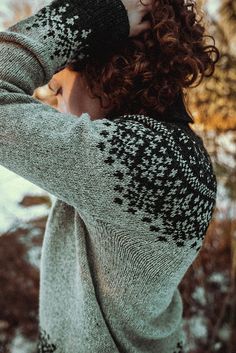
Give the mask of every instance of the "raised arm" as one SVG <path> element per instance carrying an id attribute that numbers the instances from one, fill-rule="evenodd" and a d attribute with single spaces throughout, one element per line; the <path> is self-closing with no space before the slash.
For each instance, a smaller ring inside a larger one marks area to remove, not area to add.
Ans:
<path id="1" fill-rule="evenodd" d="M 4 67 L 1 66 L 1 76 L 9 68 L 12 72 L 10 63 L 15 67 L 18 65 L 24 75 L 24 79 L 19 86 L 28 94 L 32 94 L 34 89 L 47 83 L 54 74 L 62 69 L 68 64 L 74 61 L 81 62 L 81 64 L 91 56 L 96 55 L 96 49 L 103 50 L 114 46 L 128 38 L 130 30 L 128 15 L 125 6 L 121 0 L 71 0 L 67 1 L 59 0 L 55 0 L 49 5 L 44 7 L 35 14 L 17 23 L 1 33 L 1 63 Z M 19 58 L 15 54 L 19 46 L 23 49 Z M 11 59 L 7 60 L 3 55 L 6 50 Z M 28 70 L 35 72 L 32 78 L 27 75 Z M 8 62 L 10 67 L 7 67 Z"/>
<path id="2" fill-rule="evenodd" d="M 112 46 L 128 37 L 130 28 L 126 9 L 123 2 L 119 0 L 78 0 L 62 1 L 56 0 L 34 15 L 23 20 L 10 27 L 5 31 L 0 32 L 0 164 L 49 192 L 64 201 L 76 207 L 82 212 L 97 215 L 109 213 L 110 207 L 114 207 L 114 211 L 118 214 L 120 209 L 119 201 L 113 189 L 128 181 L 128 175 L 123 181 L 115 173 L 123 168 L 121 159 L 113 164 L 106 149 L 115 148 L 115 143 L 114 133 L 119 134 L 119 126 L 104 119 L 91 121 L 90 116 L 85 113 L 78 117 L 71 114 L 62 114 L 51 107 L 36 100 L 32 96 L 34 89 L 47 83 L 55 73 L 74 60 L 82 62 L 91 55 L 95 55 L 95 49 L 99 46 L 101 51 L 105 46 Z M 132 20 L 133 26 L 141 28 L 139 22 L 145 11 Z M 127 137 L 131 133 L 127 129 Z"/>

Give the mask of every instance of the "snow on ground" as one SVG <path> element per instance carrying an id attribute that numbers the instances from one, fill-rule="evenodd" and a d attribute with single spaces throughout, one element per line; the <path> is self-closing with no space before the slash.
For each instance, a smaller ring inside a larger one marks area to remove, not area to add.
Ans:
<path id="1" fill-rule="evenodd" d="M 35 351 L 37 347 L 37 342 L 32 342 L 30 341 L 20 334 L 19 330 L 16 330 L 16 333 L 14 338 L 12 342 L 11 341 L 10 352 L 13 353 L 31 353 Z"/>
<path id="2" fill-rule="evenodd" d="M 43 195 L 47 194 L 53 200 L 53 196 L 47 193 L 42 189 L 22 178 L 5 168 L 0 167 L 0 193 L 1 197 L 0 204 L 0 234 L 1 234 L 7 231 L 11 228 L 16 226 L 20 224 L 24 224 L 24 222 L 36 217 L 44 216 L 48 215 L 49 211 L 47 205 L 36 205 L 29 207 L 24 207 L 18 204 L 26 194 L 35 195 Z"/>
<path id="3" fill-rule="evenodd" d="M 205 288 L 200 286 L 196 286 L 194 292 L 192 294 L 193 299 L 197 300 L 200 304 L 204 306 L 207 302 L 206 297 Z"/>

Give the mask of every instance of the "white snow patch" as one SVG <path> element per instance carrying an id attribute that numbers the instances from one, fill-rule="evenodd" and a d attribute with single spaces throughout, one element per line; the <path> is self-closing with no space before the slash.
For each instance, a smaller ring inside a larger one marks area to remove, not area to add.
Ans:
<path id="1" fill-rule="evenodd" d="M 219 337 L 222 341 L 229 342 L 231 334 L 231 330 L 230 326 L 226 323 L 220 328 L 218 333 Z"/>
<path id="2" fill-rule="evenodd" d="M 19 330 L 16 330 L 16 334 L 11 343 L 10 348 L 10 352 L 13 353 L 31 353 L 35 351 L 36 351 L 37 342 L 33 342 L 28 340 L 23 336 L 20 334 Z"/>
<path id="3" fill-rule="evenodd" d="M 217 272 L 213 272 L 209 277 L 209 281 L 211 282 L 215 282 L 221 284 L 225 284 L 225 275 L 223 273 Z"/>
<path id="4" fill-rule="evenodd" d="M 38 269 L 40 269 L 41 255 L 41 246 L 37 246 L 33 245 L 35 246 L 31 248 L 27 251 L 27 255 L 26 260 L 31 263 L 30 264 L 34 266 Z"/>
<path id="5" fill-rule="evenodd" d="M 207 338 L 207 331 L 208 333 L 207 327 L 207 323 L 205 318 L 201 316 L 200 316 L 200 312 L 199 315 L 199 316 L 195 316 L 193 317 L 189 320 L 191 331 L 192 334 L 197 338 L 202 338 L 200 339 Z"/>
<path id="6" fill-rule="evenodd" d="M 42 189 L 23 178 L 5 168 L 0 167 L 0 193 L 1 197 L 0 208 L 0 235 L 12 228 L 16 227 L 20 225 L 24 225 L 25 221 L 29 221 L 30 219 L 43 216 L 47 216 L 49 212 L 49 209 L 47 205 L 36 205 L 29 207 L 24 207 L 18 204 L 26 194 L 41 196 L 42 195 L 47 195 L 51 198 L 51 195 Z"/>
<path id="7" fill-rule="evenodd" d="M 197 300 L 200 304 L 205 305 L 206 305 L 207 302 L 206 301 L 205 291 L 204 287 L 197 286 L 192 294 L 193 299 Z"/>

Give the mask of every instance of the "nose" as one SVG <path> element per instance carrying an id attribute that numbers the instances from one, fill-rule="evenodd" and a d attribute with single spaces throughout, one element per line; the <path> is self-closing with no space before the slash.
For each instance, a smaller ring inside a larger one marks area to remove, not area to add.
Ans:
<path id="1" fill-rule="evenodd" d="M 56 107 L 57 103 L 57 98 L 54 92 L 49 88 L 48 84 L 45 85 L 40 87 L 35 90 L 33 96 L 34 99 L 37 99 L 44 103 L 53 106 L 51 107 Z"/>

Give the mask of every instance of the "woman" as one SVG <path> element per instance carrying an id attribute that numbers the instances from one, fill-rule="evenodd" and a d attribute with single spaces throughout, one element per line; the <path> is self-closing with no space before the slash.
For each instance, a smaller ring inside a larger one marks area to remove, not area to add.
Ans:
<path id="1" fill-rule="evenodd" d="M 184 353 L 184 333 L 182 327 L 182 315 L 183 305 L 178 286 L 187 269 L 196 258 L 214 211 L 217 188 L 216 177 L 208 154 L 202 141 L 188 125 L 193 121 L 185 109 L 183 102 L 183 88 L 196 81 L 199 72 L 202 78 L 213 73 L 216 60 L 211 59 L 209 48 L 217 53 L 215 46 L 205 47 L 203 41 L 203 27 L 196 23 L 194 1 L 185 2 L 181 0 L 146 0 L 145 5 L 137 0 L 67 0 L 55 0 L 36 14 L 19 22 L 0 33 L 0 102 L 1 106 L 0 161 L 2 165 L 41 187 L 56 197 L 48 218 L 42 250 L 40 280 L 38 352 L 75 353 L 121 352 L 126 353 Z M 57 95 L 57 110 L 32 97 L 34 89 L 47 84 Z"/>

